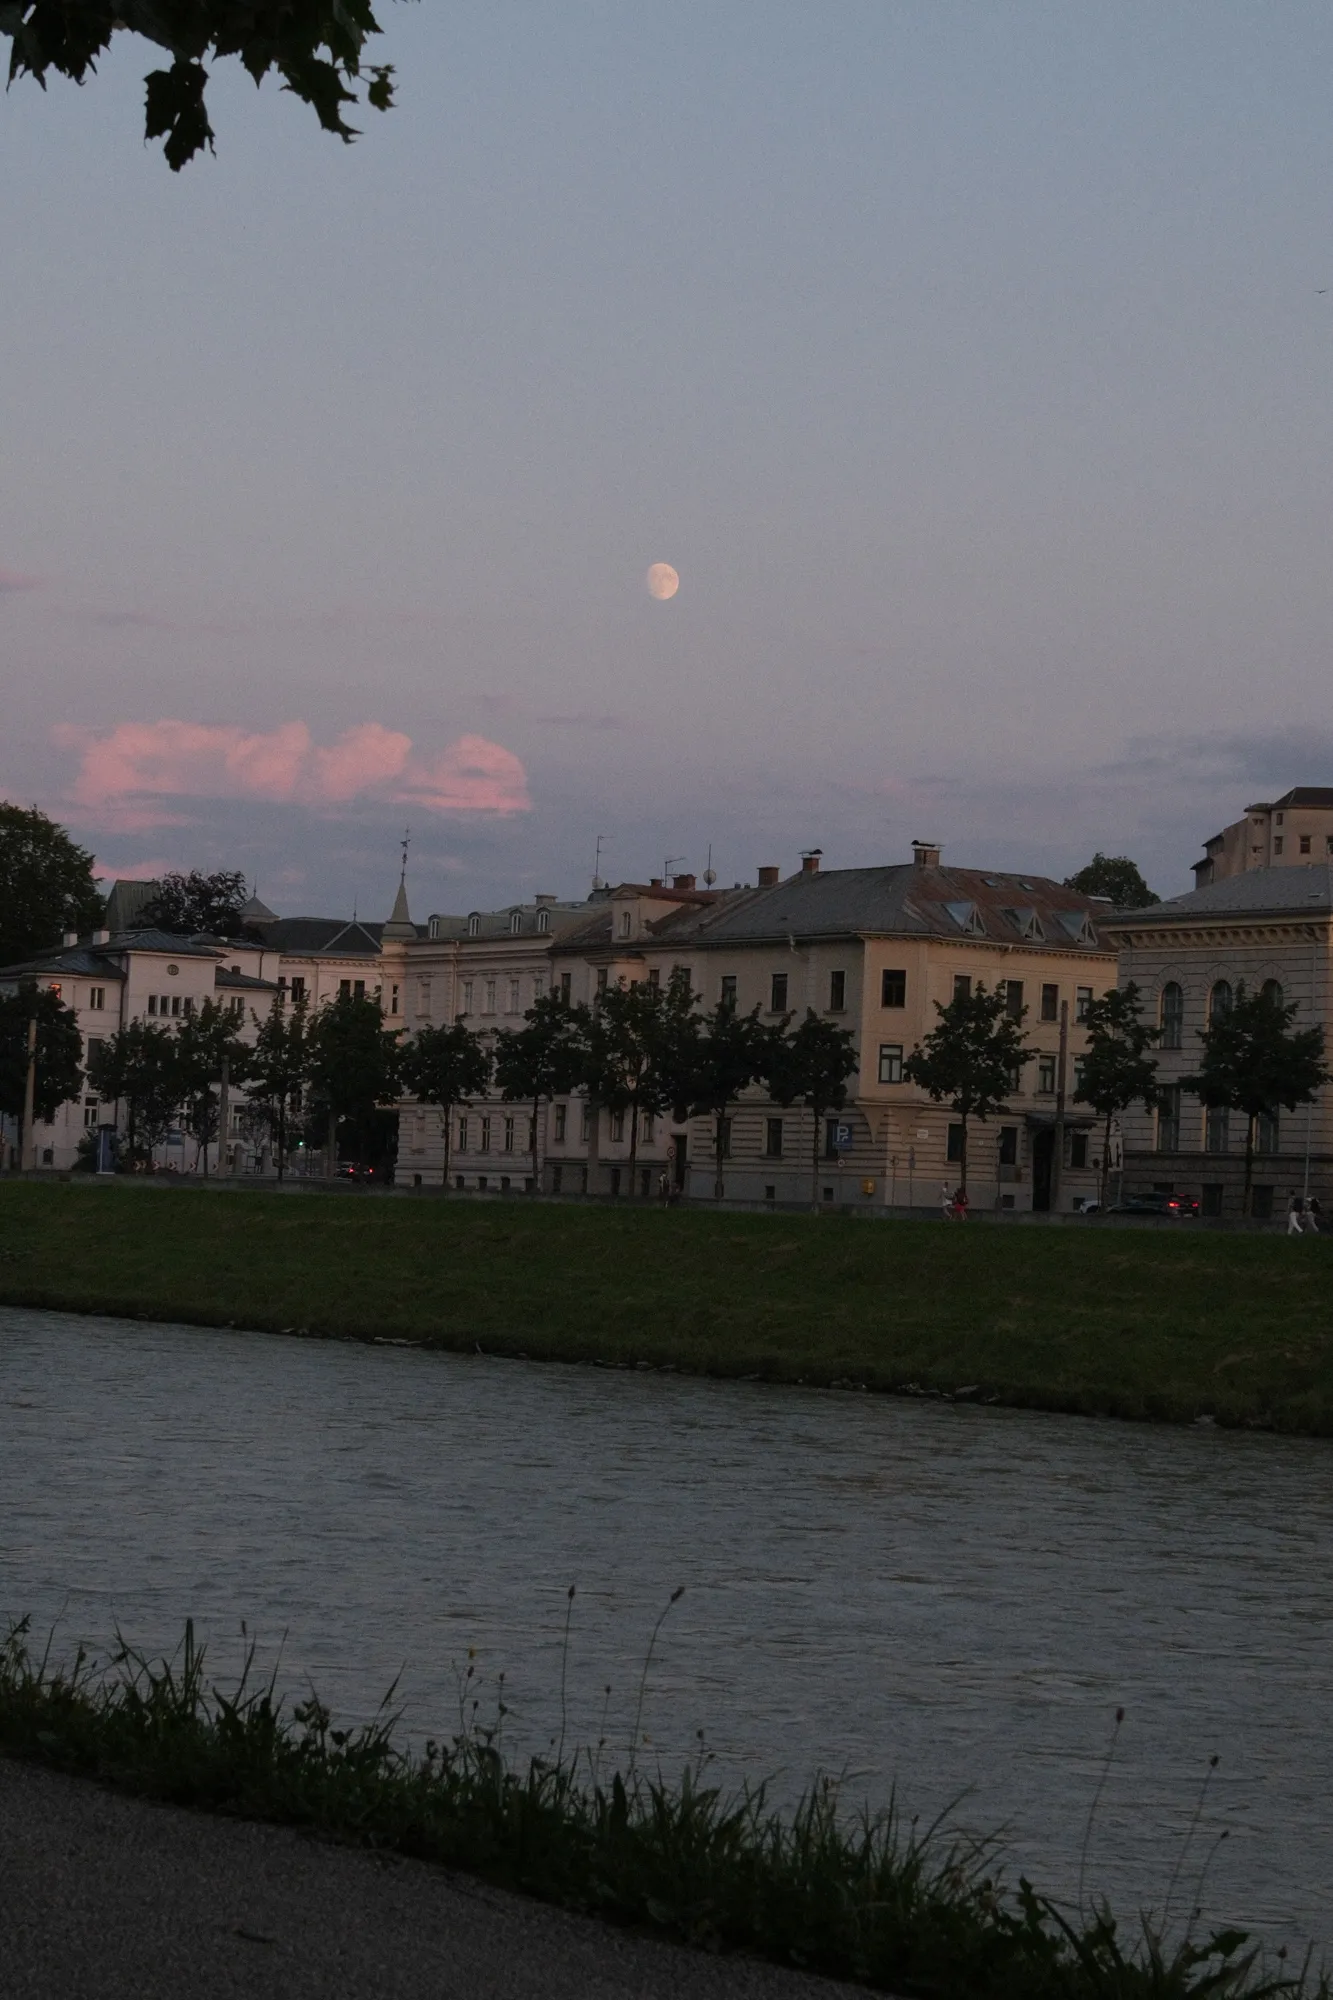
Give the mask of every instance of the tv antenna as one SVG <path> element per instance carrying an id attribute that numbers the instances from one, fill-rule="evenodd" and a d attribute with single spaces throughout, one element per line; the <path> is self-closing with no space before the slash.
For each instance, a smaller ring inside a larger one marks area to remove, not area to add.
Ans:
<path id="1" fill-rule="evenodd" d="M 607 837 L 599 833 L 596 837 L 595 862 L 592 884 L 594 891 L 599 890 L 604 886 L 601 874 L 601 853 Z"/>
<path id="2" fill-rule="evenodd" d="M 707 860 L 703 878 L 706 887 L 711 889 L 717 878 L 717 873 L 712 864 L 712 850 L 710 842 L 707 851 Z"/>
<path id="3" fill-rule="evenodd" d="M 673 857 L 667 856 L 664 865 L 664 882 L 670 882 L 674 871 L 687 857 Z"/>

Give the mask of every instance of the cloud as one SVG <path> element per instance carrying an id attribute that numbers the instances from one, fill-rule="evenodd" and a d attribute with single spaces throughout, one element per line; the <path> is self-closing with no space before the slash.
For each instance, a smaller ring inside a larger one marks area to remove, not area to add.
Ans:
<path id="1" fill-rule="evenodd" d="M 0 566 L 0 595 L 22 592 L 39 587 L 39 579 L 30 575 L 26 575 Z"/>
<path id="2" fill-rule="evenodd" d="M 94 863 L 94 875 L 104 880 L 149 881 L 158 880 L 165 874 L 177 870 L 181 864 L 166 858 L 158 857 L 152 859 L 120 864 L 99 859 Z"/>
<path id="3" fill-rule="evenodd" d="M 327 812 L 360 800 L 409 805 L 437 814 L 516 814 L 532 809 L 524 767 L 515 753 L 483 737 L 465 734 L 435 754 L 417 752 L 410 736 L 375 723 L 358 724 L 325 748 L 315 744 L 306 723 L 293 720 L 267 732 L 249 732 L 239 727 L 165 719 L 149 722 L 123 722 L 104 734 L 60 724 L 52 733 L 58 745 L 79 752 L 80 765 L 69 799 L 104 826 L 126 831 L 190 823 L 181 802 L 226 799 L 251 799 L 302 805 Z"/>

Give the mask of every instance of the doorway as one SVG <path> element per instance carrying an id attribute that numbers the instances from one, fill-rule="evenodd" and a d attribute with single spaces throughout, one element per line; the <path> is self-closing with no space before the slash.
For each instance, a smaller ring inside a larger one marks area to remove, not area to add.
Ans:
<path id="1" fill-rule="evenodd" d="M 1051 1208 L 1053 1160 L 1055 1133 L 1050 1128 L 1035 1133 L 1032 1149 L 1033 1209 L 1040 1212 L 1049 1212 Z"/>

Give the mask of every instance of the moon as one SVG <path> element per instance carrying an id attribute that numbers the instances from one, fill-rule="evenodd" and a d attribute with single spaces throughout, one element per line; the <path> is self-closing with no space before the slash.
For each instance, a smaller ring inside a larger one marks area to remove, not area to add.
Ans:
<path id="1" fill-rule="evenodd" d="M 656 562 L 649 567 L 646 579 L 648 591 L 653 598 L 659 601 L 667 601 L 675 596 L 679 588 L 680 580 L 677 571 L 669 564 L 662 562 Z"/>

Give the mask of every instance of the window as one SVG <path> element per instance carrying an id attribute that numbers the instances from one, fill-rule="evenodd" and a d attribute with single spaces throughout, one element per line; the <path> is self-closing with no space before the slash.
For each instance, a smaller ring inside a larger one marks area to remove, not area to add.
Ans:
<path id="1" fill-rule="evenodd" d="M 1093 999 L 1093 988 L 1085 986 L 1081 986 L 1076 989 L 1075 1021 L 1079 1023 L 1086 1023 L 1089 1009 Z"/>
<path id="2" fill-rule="evenodd" d="M 687 965 L 676 964 L 672 967 L 672 982 L 678 982 L 688 991 L 692 989 L 692 968 Z"/>
<path id="3" fill-rule="evenodd" d="M 479 1147 L 480 1152 L 486 1153 L 490 1151 L 492 1119 L 488 1116 L 482 1116 L 479 1121 L 480 1128 Z"/>
<path id="4" fill-rule="evenodd" d="M 844 1011 L 846 1004 L 846 970 L 833 970 L 830 974 L 829 1000 L 828 1005 L 830 1011 Z"/>
<path id="5" fill-rule="evenodd" d="M 99 1120 L 99 1105 L 97 1099 L 87 1099 L 83 1107 L 83 1123 L 86 1130 L 95 1130 Z"/>
<path id="6" fill-rule="evenodd" d="M 1161 1045 L 1163 1049 L 1180 1049 L 1182 1045 L 1183 1013 L 1183 990 L 1177 982 L 1168 982 L 1162 990 L 1160 1014 L 1161 1034 Z"/>
<path id="7" fill-rule="evenodd" d="M 1086 1131 L 1073 1131 L 1070 1136 L 1070 1166 L 1074 1169 L 1086 1169 L 1088 1165 L 1088 1135 Z"/>
<path id="8" fill-rule="evenodd" d="M 572 983 L 572 973 L 565 972 L 560 975 L 559 986 L 560 998 L 563 1005 L 567 1006 L 571 1005 Z"/>
<path id="9" fill-rule="evenodd" d="M 835 1117 L 826 1117 L 825 1122 L 824 1143 L 823 1152 L 825 1158 L 840 1158 L 840 1152 L 837 1142 L 840 1120 Z M 831 1190 L 826 1197 L 831 1199 Z"/>
<path id="10" fill-rule="evenodd" d="M 484 981 L 484 1005 L 483 1012 L 488 1015 L 494 1015 L 496 1011 L 496 980 L 492 978 Z"/>
<path id="11" fill-rule="evenodd" d="M 1024 1013 L 1023 998 L 1023 982 L 1015 980 L 1006 980 L 1005 1010 L 1009 1018 L 1015 1021 L 1021 1021 Z"/>
<path id="12" fill-rule="evenodd" d="M 903 1048 L 901 1044 L 881 1044 L 879 1048 L 878 1069 L 878 1081 L 882 1084 L 900 1084 L 903 1079 Z"/>
<path id="13" fill-rule="evenodd" d="M 971 994 L 972 982 L 970 975 L 955 974 L 953 978 L 952 986 L 953 990 L 952 995 L 954 1001 L 969 998 Z"/>
<path id="14" fill-rule="evenodd" d="M 1053 1054 L 1039 1055 L 1037 1090 L 1039 1094 L 1049 1095 L 1055 1093 L 1057 1059 Z"/>
<path id="15" fill-rule="evenodd" d="M 1333 834 L 1326 835 L 1326 849 L 1329 855 L 1333 855 Z"/>
<path id="16" fill-rule="evenodd" d="M 392 984 L 391 988 L 390 1011 L 391 1015 L 397 1015 L 399 1011 L 399 998 L 400 990 L 398 984 Z"/>
<path id="17" fill-rule="evenodd" d="M 86 1058 L 86 1064 L 90 1064 L 100 1056 L 105 1046 L 105 1042 L 103 1038 L 89 1037 L 85 1044 Z"/>
<path id="18" fill-rule="evenodd" d="M 515 909 L 510 913 L 509 924 L 510 935 L 517 935 L 521 933 L 522 920 L 521 911 Z"/>
<path id="19" fill-rule="evenodd" d="M 1299 836 L 1299 850 L 1302 855 L 1311 853 L 1311 836 L 1307 834 Z"/>
<path id="20" fill-rule="evenodd" d="M 1157 1151 L 1170 1154 L 1179 1150 L 1181 1100 L 1181 1086 L 1171 1085 L 1162 1090 L 1159 1101 L 1157 1133 Z"/>
<path id="21" fill-rule="evenodd" d="M 946 1158 L 951 1163 L 961 1162 L 963 1155 L 963 1140 L 964 1128 L 961 1123 L 950 1123 L 947 1130 Z"/>
<path id="22" fill-rule="evenodd" d="M 171 1013 L 173 1017 L 179 1017 L 181 1010 L 181 1000 L 179 995 L 173 995 L 171 999 Z"/>
<path id="23" fill-rule="evenodd" d="M 566 1138 L 568 1105 L 561 1103 L 554 1106 L 554 1138 L 557 1143 L 563 1143 Z"/>
<path id="24" fill-rule="evenodd" d="M 192 1015 L 194 1010 L 194 1001 L 192 996 L 186 996 L 182 999 L 181 1006 L 181 1011 L 183 1015 L 188 1016 Z"/>
<path id="25" fill-rule="evenodd" d="M 503 1131 L 503 1151 L 509 1155 L 514 1151 L 515 1125 L 514 1116 L 508 1116 L 504 1118 Z"/>
<path id="26" fill-rule="evenodd" d="M 599 996 L 606 992 L 608 983 L 608 970 L 605 966 L 598 968 L 596 979 L 596 991 Z"/>
<path id="27" fill-rule="evenodd" d="M 366 992 L 366 982 L 362 979 L 353 982 L 353 997 L 357 1000 L 361 1000 L 365 998 Z"/>
<path id="28" fill-rule="evenodd" d="M 1083 1087 L 1086 1064 L 1086 1057 L 1081 1055 L 1074 1057 L 1072 1064 L 1072 1070 L 1073 1090 L 1076 1097 Z"/>
<path id="29" fill-rule="evenodd" d="M 1231 1010 L 1233 999 L 1231 984 L 1227 981 L 1220 980 L 1213 985 L 1210 997 L 1210 1021 L 1218 1021 L 1227 1015 Z"/>
<path id="30" fill-rule="evenodd" d="M 474 981 L 468 980 L 463 982 L 462 989 L 462 1013 L 469 1016 L 473 1011 L 474 1003 Z"/>
<path id="31" fill-rule="evenodd" d="M 290 983 L 290 990 L 293 1004 L 303 1004 L 306 998 L 306 979 L 301 976 L 293 976 Z"/>
<path id="32" fill-rule="evenodd" d="M 1261 1154 L 1276 1154 L 1280 1149 L 1280 1127 L 1279 1114 L 1275 1111 L 1271 1113 L 1260 1113 L 1256 1123 L 1256 1150 Z"/>
<path id="33" fill-rule="evenodd" d="M 432 915 L 428 921 L 428 936 L 433 941 L 438 940 L 441 934 L 440 918 L 436 915 Z"/>
<path id="34" fill-rule="evenodd" d="M 585 1101 L 581 1107 L 581 1121 L 580 1134 L 581 1140 L 586 1142 L 591 1138 L 592 1122 L 592 1114 L 590 1105 Z"/>
<path id="35" fill-rule="evenodd" d="M 1273 1212 L 1273 1186 L 1254 1184 L 1251 1191 L 1251 1217 L 1256 1220 L 1271 1220 Z"/>
<path id="36" fill-rule="evenodd" d="M 470 913 L 467 922 L 467 933 L 469 937 L 479 937 L 481 926 L 481 919 L 479 913 Z"/>
<path id="37" fill-rule="evenodd" d="M 1284 848 L 1284 837 L 1279 835 L 1274 838 L 1273 845 L 1275 855 L 1281 855 Z"/>
<path id="38" fill-rule="evenodd" d="M 659 967 L 653 967 L 648 970 L 647 981 L 648 987 L 654 990 L 660 989 L 661 981 L 661 972 Z"/>
<path id="39" fill-rule="evenodd" d="M 537 932 L 542 935 L 548 934 L 550 927 L 550 918 L 549 911 L 542 909 L 537 913 L 536 926 Z"/>
<path id="40" fill-rule="evenodd" d="M 610 1137 L 613 1143 L 622 1143 L 625 1135 L 625 1113 L 623 1109 L 616 1109 L 610 1115 Z"/>
<path id="41" fill-rule="evenodd" d="M 1209 1106 L 1206 1113 L 1205 1130 L 1205 1150 L 1210 1153 L 1226 1153 L 1229 1145 L 1229 1112 L 1226 1107 Z"/>
<path id="42" fill-rule="evenodd" d="M 784 973 L 775 973 L 771 977 L 770 1012 L 786 1012 L 788 1003 L 788 975 Z"/>
<path id="43" fill-rule="evenodd" d="M 1011 1094 L 1021 1093 L 1024 1087 L 1023 1064 L 1019 1062 L 1013 1065 L 1009 1072 L 1007 1088 Z"/>
<path id="44" fill-rule="evenodd" d="M 1013 1167 L 1017 1164 L 1018 1150 L 1018 1128 L 1014 1126 L 1002 1126 L 999 1133 L 998 1160 L 1001 1166 Z"/>
<path id="45" fill-rule="evenodd" d="M 467 1117 L 461 1117 L 458 1123 L 458 1151 L 463 1152 L 468 1151 L 469 1133 L 469 1121 Z"/>
<path id="46" fill-rule="evenodd" d="M 350 999 L 351 995 L 351 981 L 348 979 L 342 979 L 339 983 L 339 997 L 342 999 Z"/>
<path id="47" fill-rule="evenodd" d="M 723 975 L 720 982 L 720 1001 L 722 1005 L 734 1008 L 737 1003 L 737 975 Z"/>
<path id="48" fill-rule="evenodd" d="M 98 986 L 92 986 L 90 990 L 88 1003 L 91 1010 L 98 1011 L 105 1010 L 105 988 Z"/>
<path id="49" fill-rule="evenodd" d="M 627 908 L 621 912 L 620 927 L 620 934 L 622 938 L 630 938 L 633 933 L 633 913 L 631 909 Z"/>
<path id="50" fill-rule="evenodd" d="M 509 1004 L 508 1011 L 512 1016 L 521 1012 L 520 980 L 516 977 L 512 977 L 509 982 Z"/>
<path id="51" fill-rule="evenodd" d="M 883 970 L 881 978 L 881 1005 L 886 1008 L 901 1008 L 906 1006 L 906 974 L 904 969 Z"/>
<path id="52" fill-rule="evenodd" d="M 1057 984 L 1042 984 L 1041 994 L 1040 1019 L 1047 1022 L 1057 1021 L 1059 1012 L 1059 989 Z"/>
<path id="53" fill-rule="evenodd" d="M 147 1011 L 150 1016 L 156 1016 L 157 1012 L 157 996 L 154 994 L 149 994 L 147 1001 Z"/>
<path id="54" fill-rule="evenodd" d="M 1275 979 L 1271 978 L 1263 982 L 1262 991 L 1265 997 L 1274 1002 L 1276 1006 L 1282 1007 L 1284 1003 L 1284 995 L 1282 985 Z"/>
<path id="55" fill-rule="evenodd" d="M 768 1117 L 765 1122 L 765 1157 L 772 1159 L 781 1158 L 783 1153 L 783 1121 L 781 1117 Z"/>
<path id="56" fill-rule="evenodd" d="M 1203 1216 L 1212 1217 L 1220 1217 L 1223 1212 L 1224 1184 L 1204 1184 L 1201 1191 L 1201 1200 L 1200 1211 Z"/>
<path id="57" fill-rule="evenodd" d="M 641 1135 L 643 1143 L 649 1145 L 654 1141 L 655 1119 L 653 1113 L 644 1113 L 641 1119 Z"/>
<path id="58" fill-rule="evenodd" d="M 546 995 L 546 976 L 542 971 L 533 974 L 533 999 L 535 1004 L 541 1001 Z"/>

